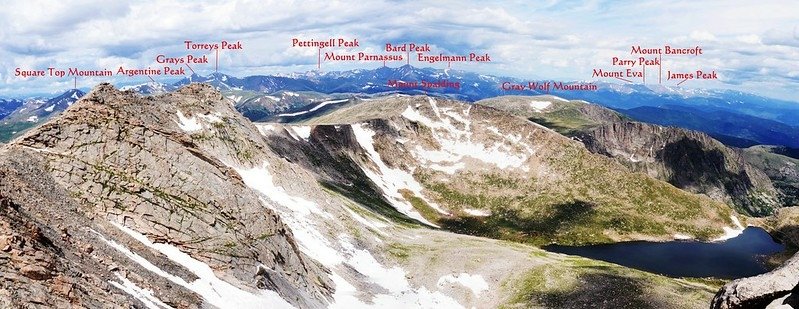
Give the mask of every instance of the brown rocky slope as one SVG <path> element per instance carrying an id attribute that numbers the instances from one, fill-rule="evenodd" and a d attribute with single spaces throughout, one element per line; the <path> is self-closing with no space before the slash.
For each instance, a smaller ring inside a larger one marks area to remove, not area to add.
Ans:
<path id="1" fill-rule="evenodd" d="M 258 196 L 248 190 L 237 174 L 219 160 L 220 152 L 229 152 L 226 148 L 201 149 L 181 127 L 174 114 L 205 114 L 217 123 L 225 121 L 247 123 L 218 93 L 203 85 L 191 85 L 164 96 L 143 98 L 129 92 L 120 92 L 106 84 L 99 86 L 55 120 L 31 131 L 3 147 L 3 181 L 1 194 L 4 207 L 13 210 L 4 218 L 7 226 L 26 226 L 25 232 L 4 230 L 3 238 L 11 242 L 10 263 L 3 264 L 10 274 L 18 273 L 33 281 L 29 290 L 17 287 L 18 283 L 6 280 L 3 287 L 9 294 L 1 301 L 17 306 L 28 301 L 27 294 L 39 297 L 37 303 L 46 307 L 66 303 L 95 307 L 92 303 L 109 301 L 123 307 L 156 299 L 177 307 L 199 307 L 218 304 L 190 283 L 203 277 L 191 264 L 164 257 L 154 245 L 138 239 L 128 228 L 160 243 L 177 247 L 214 269 L 211 280 L 218 276 L 235 283 L 233 293 L 255 296 L 257 290 L 270 290 L 297 306 L 316 307 L 326 303 L 332 288 L 323 269 L 299 251 L 291 232 L 274 212 L 262 206 Z M 146 259 L 173 276 L 156 276 L 145 270 L 149 263 L 129 263 L 138 256 Z M 72 293 L 48 293 L 65 281 L 81 288 Z M 126 286 L 129 298 L 119 298 L 121 290 L 110 286 Z M 131 297 L 149 289 L 154 297 Z M 227 159 L 245 161 L 234 152 Z M 41 275 L 39 266 L 51 270 Z"/>

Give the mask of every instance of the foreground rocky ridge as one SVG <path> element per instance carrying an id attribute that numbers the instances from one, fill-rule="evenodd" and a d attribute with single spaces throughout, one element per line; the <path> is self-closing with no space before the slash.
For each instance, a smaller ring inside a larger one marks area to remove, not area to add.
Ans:
<path id="1" fill-rule="evenodd" d="M 81 234 L 94 249 L 120 243 L 123 247 L 146 246 L 133 255 L 140 255 L 149 260 L 153 253 L 147 242 L 135 243 L 135 236 L 143 234 L 155 242 L 181 248 L 228 279 L 255 288 L 268 288 L 296 305 L 314 307 L 325 303 L 332 290 L 323 270 L 299 251 L 290 231 L 273 211 L 262 206 L 258 196 L 247 189 L 238 174 L 219 160 L 215 153 L 202 150 L 180 127 L 179 119 L 172 119 L 181 109 L 189 113 L 206 114 L 212 120 L 244 121 L 219 94 L 205 86 L 195 84 L 165 96 L 142 98 L 130 92 L 120 92 L 106 84 L 98 87 L 55 120 L 33 130 L 4 148 L 10 156 L 40 158 L 40 167 L 65 193 L 51 199 L 74 203 L 78 213 L 55 223 L 89 221 L 87 225 L 64 230 L 65 234 Z M 176 294 L 180 300 L 182 294 L 204 293 L 189 285 L 176 287 L 180 292 L 159 289 L 171 281 L 160 277 L 123 277 L 120 273 L 147 274 L 139 265 L 118 259 L 121 254 L 131 256 L 124 248 L 112 255 L 98 249 L 94 254 L 106 280 L 151 287 L 163 302 Z M 188 282 L 198 278 L 197 269 L 186 271 L 187 264 L 161 259 L 158 265 Z M 11 199 L 23 212 L 39 215 L 51 207 L 36 207 Z M 203 295 L 198 299 L 219 307 L 218 302 Z M 234 290 L 233 294 L 249 294 L 243 290 Z M 66 246 L 60 250 L 80 250 Z"/>

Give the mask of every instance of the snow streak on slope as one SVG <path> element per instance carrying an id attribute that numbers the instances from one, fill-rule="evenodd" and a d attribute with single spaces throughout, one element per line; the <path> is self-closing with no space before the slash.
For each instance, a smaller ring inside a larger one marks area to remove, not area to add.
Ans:
<path id="1" fill-rule="evenodd" d="M 400 212 L 409 217 L 431 226 L 437 226 L 430 222 L 420 215 L 410 203 L 406 201 L 400 192 L 403 189 L 409 190 L 418 197 L 424 199 L 426 203 L 441 213 L 447 213 L 435 204 L 425 199 L 422 193 L 422 185 L 416 181 L 411 174 L 402 170 L 388 167 L 382 160 L 380 154 L 374 149 L 373 138 L 375 132 L 367 128 L 362 124 L 355 124 L 351 126 L 358 143 L 367 153 L 372 162 L 378 167 L 379 174 L 374 172 L 368 168 L 363 168 L 364 173 L 382 190 L 387 200 Z"/>
<path id="2" fill-rule="evenodd" d="M 301 251 L 329 268 L 344 261 L 342 256 L 333 248 L 331 243 L 318 230 L 315 225 L 315 220 L 333 219 L 328 215 L 321 211 L 316 204 L 303 198 L 291 196 L 281 187 L 274 185 L 273 178 L 268 168 L 269 164 L 265 162 L 263 166 L 250 169 L 244 169 L 231 165 L 239 174 L 247 185 L 261 194 L 261 200 L 264 205 L 280 214 L 282 221 L 290 227 L 299 244 Z M 270 200 L 284 207 L 274 207 L 265 199 Z M 312 214 L 319 215 L 318 219 L 312 218 Z"/>
<path id="3" fill-rule="evenodd" d="M 288 117 L 301 115 L 318 110 L 326 105 L 335 104 L 341 103 L 349 101 L 348 99 L 341 99 L 343 100 L 339 100 L 325 101 L 319 104 L 308 110 L 291 113 L 278 114 L 277 116 L 282 117 Z"/>
<path id="4" fill-rule="evenodd" d="M 461 285 L 471 290 L 478 298 L 480 294 L 488 290 L 489 286 L 482 276 L 478 275 L 471 275 L 467 273 L 462 273 L 460 274 L 452 274 L 441 277 L 438 281 L 438 286 L 441 287 L 445 286 L 448 284 L 456 283 Z"/>
<path id="5" fill-rule="evenodd" d="M 144 289 L 139 287 L 134 283 L 122 276 L 118 273 L 116 273 L 117 278 L 122 283 L 111 281 L 108 283 L 132 296 L 142 302 L 146 307 L 150 309 L 154 309 L 173 308 L 156 298 L 153 291 L 148 289 Z"/>
<path id="6" fill-rule="evenodd" d="M 154 243 L 145 236 L 133 230 L 115 222 L 110 223 L 144 245 L 161 253 L 175 263 L 184 267 L 196 275 L 198 279 L 190 283 L 179 277 L 168 273 L 144 258 L 115 241 L 106 239 L 99 233 L 94 231 L 103 241 L 149 271 L 198 294 L 210 304 L 219 308 L 294 308 L 274 291 L 264 290 L 254 293 L 247 292 L 218 278 L 207 264 L 193 258 L 176 247 L 163 243 Z"/>

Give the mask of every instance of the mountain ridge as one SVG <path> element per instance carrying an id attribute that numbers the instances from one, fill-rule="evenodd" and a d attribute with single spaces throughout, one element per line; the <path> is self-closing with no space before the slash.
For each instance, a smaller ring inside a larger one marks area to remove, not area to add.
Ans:
<path id="1" fill-rule="evenodd" d="M 279 75 L 256 75 L 239 78 L 222 73 L 214 73 L 204 76 L 194 74 L 170 84 L 160 83 L 148 83 L 123 87 L 149 94 L 172 91 L 178 87 L 193 82 L 208 82 L 221 91 L 236 92 L 246 91 L 268 95 L 280 91 L 312 91 L 330 95 L 351 93 L 376 94 L 396 92 L 408 94 L 425 94 L 445 96 L 471 102 L 504 95 L 534 95 L 551 94 L 575 100 L 579 99 L 596 103 L 615 109 L 629 116 L 652 123 L 667 125 L 673 124 L 702 131 L 720 138 L 731 145 L 746 147 L 753 145 L 745 140 L 752 140 L 756 143 L 782 145 L 796 148 L 795 133 L 799 124 L 799 103 L 767 98 L 732 90 L 689 89 L 672 86 L 633 84 L 616 84 L 599 81 L 590 82 L 599 88 L 595 91 L 544 91 L 529 89 L 518 91 L 507 91 L 502 89 L 502 84 L 506 82 L 525 85 L 529 82 L 548 83 L 552 81 L 527 81 L 517 78 L 491 76 L 461 70 L 421 68 L 405 65 L 397 68 L 382 67 L 374 69 L 359 69 L 347 71 L 320 72 L 316 71 Z M 664 109 L 666 113 L 683 113 L 686 108 L 703 111 L 692 116 L 698 120 L 690 122 L 665 122 L 658 118 L 640 118 L 646 116 L 635 110 L 643 107 Z M 396 88 L 389 85 L 392 80 L 403 80 L 411 82 L 446 80 L 458 84 L 459 88 Z M 712 115 L 719 112 L 726 113 L 752 123 L 762 123 L 761 128 L 753 131 L 740 126 L 729 128 L 723 119 Z M 766 125 L 773 122 L 781 125 Z M 578 81 L 573 83 L 590 83 Z"/>
<path id="2" fill-rule="evenodd" d="M 781 180 L 772 172 L 757 166 L 763 166 L 739 149 L 726 146 L 702 132 L 673 127 L 667 127 L 633 121 L 617 112 L 598 105 L 580 101 L 570 101 L 555 97 L 536 96 L 532 97 L 500 97 L 478 101 L 478 104 L 487 104 L 549 127 L 584 144 L 589 151 L 613 158 L 634 171 L 642 172 L 687 191 L 707 195 L 718 201 L 734 206 L 739 212 L 757 216 L 767 216 L 778 207 L 789 206 L 792 194 L 790 183 L 775 189 L 773 183 Z"/>

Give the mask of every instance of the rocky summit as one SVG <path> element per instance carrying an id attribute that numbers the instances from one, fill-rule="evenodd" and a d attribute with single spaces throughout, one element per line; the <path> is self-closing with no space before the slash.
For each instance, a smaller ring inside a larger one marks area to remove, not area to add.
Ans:
<path id="1" fill-rule="evenodd" d="M 495 107 L 430 96 L 389 95 L 341 100 L 286 123 L 253 123 L 235 109 L 235 101 L 206 84 L 189 84 L 171 92 L 144 96 L 102 83 L 55 117 L 0 147 L 0 306 L 15 308 L 405 308 L 409 307 L 440 308 L 548 307 L 559 308 L 706 308 L 720 285 L 710 281 L 670 278 L 596 260 L 547 252 L 538 247 L 549 244 L 581 245 L 634 240 L 670 240 L 680 235 L 707 241 L 739 231 L 748 219 L 718 199 L 675 187 L 657 175 L 633 172 L 629 165 L 537 123 Z M 745 294 L 753 284 L 747 278 L 724 288 L 714 303 L 733 307 L 753 299 L 763 304 L 760 290 Z M 790 297 L 791 282 L 785 281 L 769 296 Z M 586 109 L 583 114 L 600 120 L 616 115 L 602 110 Z M 774 275 L 792 279 L 792 259 Z"/>

